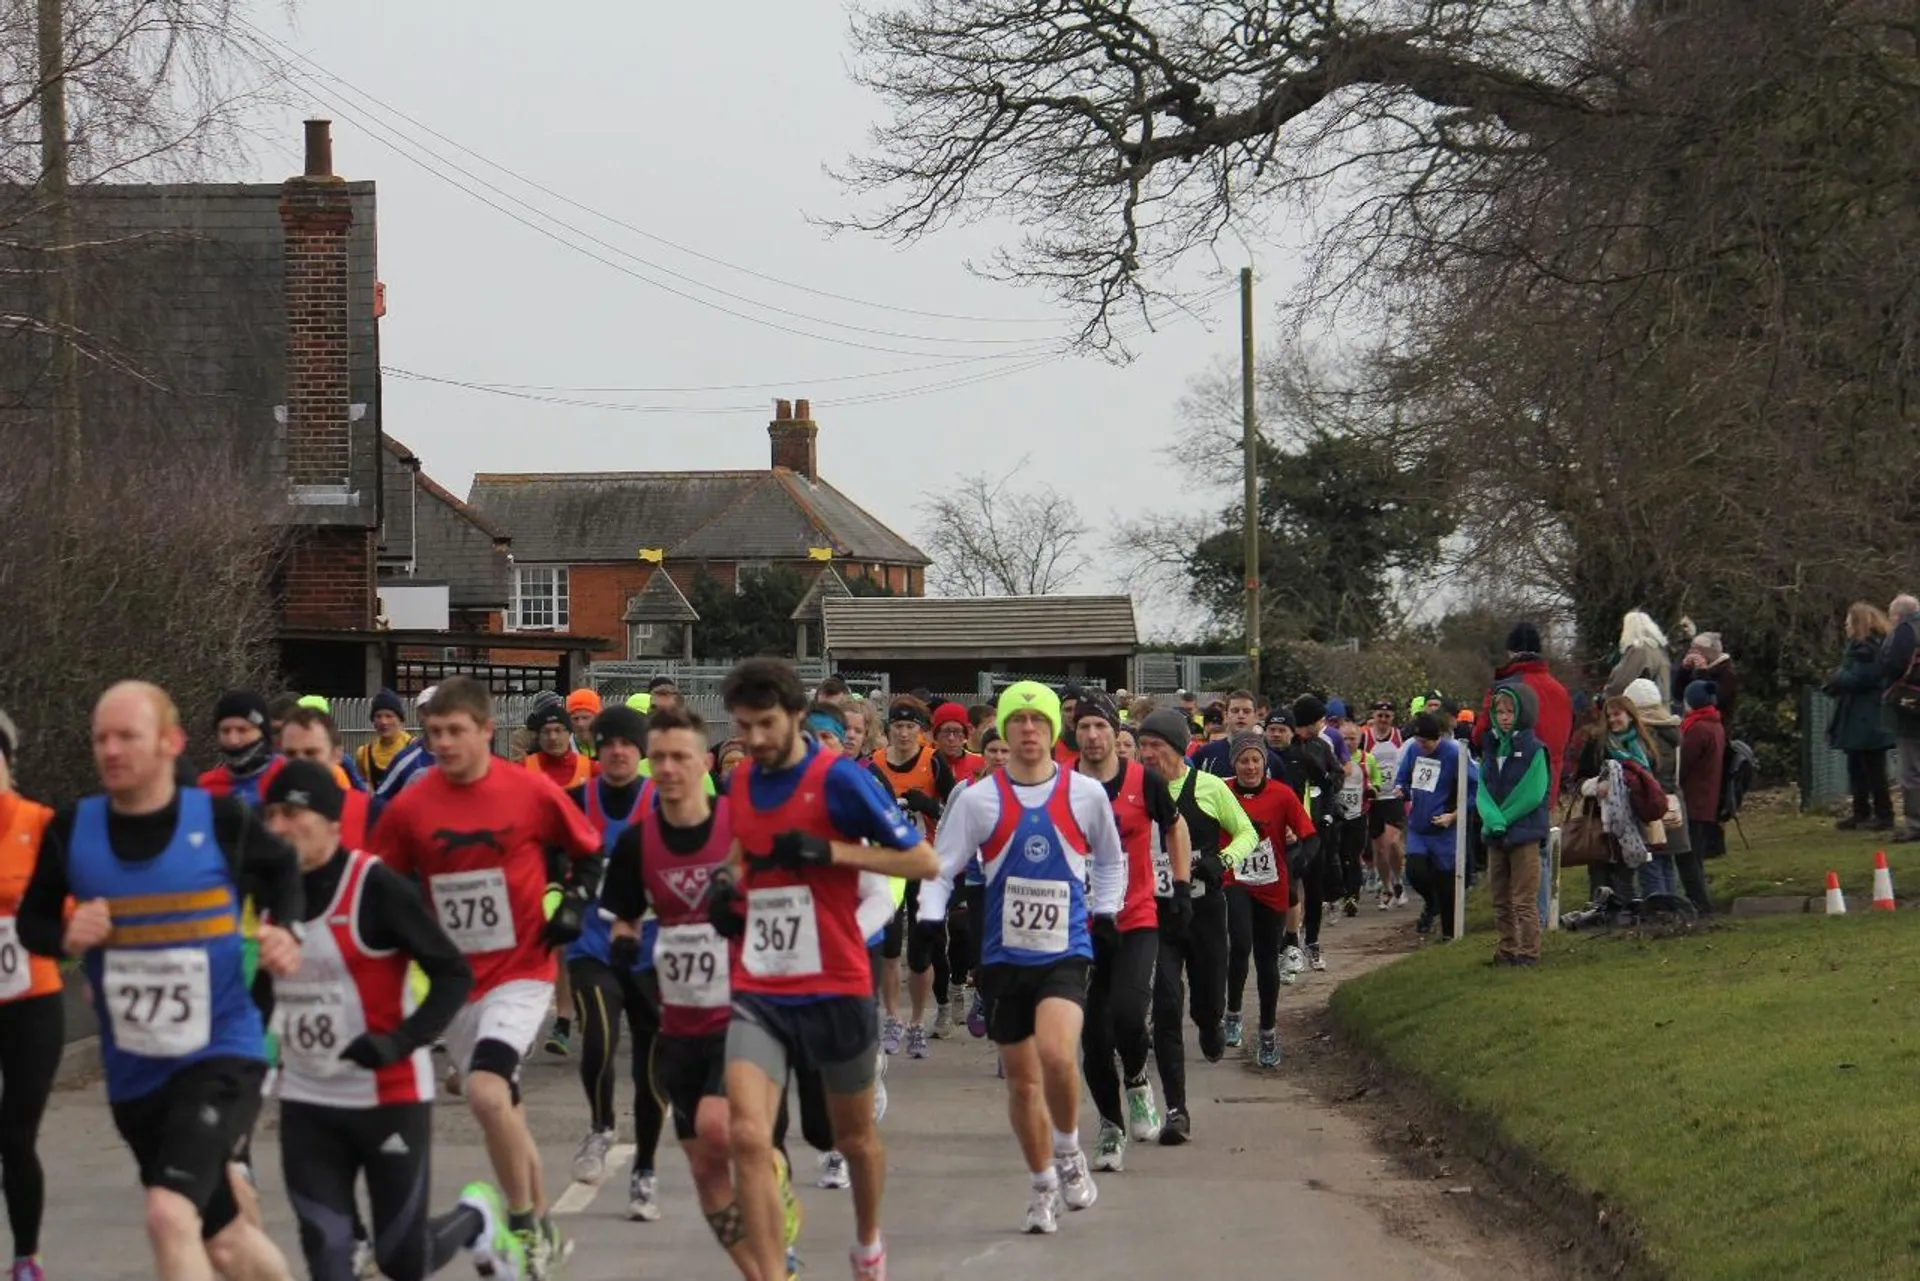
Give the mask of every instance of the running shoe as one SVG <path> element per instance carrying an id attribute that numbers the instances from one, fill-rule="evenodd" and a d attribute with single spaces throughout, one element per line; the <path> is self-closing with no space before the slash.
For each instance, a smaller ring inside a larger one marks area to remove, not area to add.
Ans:
<path id="1" fill-rule="evenodd" d="M 1086 1154 L 1082 1151 L 1077 1151 L 1068 1156 L 1055 1156 L 1055 1167 L 1060 1179 L 1061 1196 L 1069 1210 L 1081 1210 L 1091 1207 L 1097 1199 L 1097 1188 L 1090 1175 Z"/>
<path id="2" fill-rule="evenodd" d="M 819 1172 L 817 1182 L 818 1187 L 828 1190 L 839 1190 L 846 1189 L 851 1185 L 846 1159 L 836 1149 L 820 1154 L 818 1161 Z"/>
<path id="3" fill-rule="evenodd" d="M 1395 898 L 1393 892 L 1389 889 L 1384 888 L 1380 891 L 1377 903 L 1377 909 L 1382 912 L 1389 910 L 1395 906 Z"/>
<path id="4" fill-rule="evenodd" d="M 1358 913 L 1358 900 L 1356 896 L 1350 895 L 1344 898 L 1342 904 L 1342 915 L 1348 918 L 1356 917 Z"/>
<path id="5" fill-rule="evenodd" d="M 562 1235 L 550 1217 L 542 1220 L 533 1231 L 535 1246 L 529 1257 L 530 1274 L 534 1281 L 553 1281 L 572 1254 L 574 1243 Z"/>
<path id="6" fill-rule="evenodd" d="M 787 1281 L 800 1281 L 802 1270 L 802 1262 L 796 1247 L 789 1247 L 786 1253 L 785 1264 L 787 1276 Z"/>
<path id="7" fill-rule="evenodd" d="M 937 1011 L 931 1032 L 932 1036 L 937 1039 L 947 1039 L 953 1035 L 955 1028 L 955 1021 L 952 1015 L 950 1005 L 942 1005 Z"/>
<path id="8" fill-rule="evenodd" d="M 12 1264 L 10 1281 L 45 1281 L 46 1275 L 38 1255 L 30 1257 L 15 1259 Z"/>
<path id="9" fill-rule="evenodd" d="M 1283 954 L 1283 964 L 1285 969 L 1295 974 L 1302 972 L 1306 966 L 1305 956 L 1299 946 L 1293 945 L 1286 948 Z"/>
<path id="10" fill-rule="evenodd" d="M 556 1019 L 550 1029 L 543 1046 L 547 1053 L 559 1057 L 568 1057 L 571 1051 L 571 1027 L 568 1020 Z"/>
<path id="11" fill-rule="evenodd" d="M 916 1023 L 907 1028 L 905 1046 L 908 1057 L 915 1059 L 925 1059 L 929 1057 L 930 1049 L 927 1030 L 924 1025 Z"/>
<path id="12" fill-rule="evenodd" d="M 1396 908 L 1407 906 L 1409 901 L 1405 884 L 1397 885 L 1393 905 Z"/>
<path id="13" fill-rule="evenodd" d="M 1058 1230 L 1060 1194 L 1057 1188 L 1050 1187 L 1043 1189 L 1032 1189 L 1025 1217 L 1025 1231 L 1030 1234 L 1055 1234 Z"/>
<path id="14" fill-rule="evenodd" d="M 1280 961 L 1278 968 L 1278 980 L 1283 985 L 1294 985 L 1297 981 L 1297 973 L 1286 964 L 1283 956 Z"/>
<path id="15" fill-rule="evenodd" d="M 868 1254 L 863 1247 L 856 1245 L 850 1253 L 853 1281 L 886 1281 L 886 1256 L 884 1239 L 877 1242 L 872 1253 Z"/>
<path id="16" fill-rule="evenodd" d="M 898 1054 L 902 1047 L 902 1040 L 905 1034 L 905 1026 L 895 1017 L 888 1015 L 884 1021 L 881 1042 L 883 1052 L 888 1055 Z"/>
<path id="17" fill-rule="evenodd" d="M 529 1263 L 523 1243 L 508 1228 L 508 1216 L 503 1198 L 492 1185 L 477 1181 L 464 1187 L 458 1203 L 478 1211 L 483 1226 L 468 1248 L 478 1276 L 496 1281 L 522 1281 L 530 1276 Z"/>
<path id="18" fill-rule="evenodd" d="M 657 1221 L 661 1214 L 657 1191 L 657 1179 L 653 1171 L 636 1169 L 630 1174 L 628 1219 L 640 1223 Z"/>
<path id="19" fill-rule="evenodd" d="M 580 1146 L 572 1165 L 572 1177 L 576 1182 L 596 1187 L 603 1181 L 606 1171 L 606 1159 L 614 1141 L 614 1133 L 610 1130 L 595 1130 L 589 1132 Z"/>
<path id="20" fill-rule="evenodd" d="M 1281 1052 L 1277 1033 L 1277 1029 L 1260 1031 L 1256 1056 L 1256 1066 L 1265 1069 L 1277 1068 L 1281 1061 Z"/>
<path id="21" fill-rule="evenodd" d="M 987 1031 L 984 998 L 979 990 L 975 989 L 972 994 L 966 1018 L 966 1024 L 969 1034 L 976 1039 L 984 1038 Z"/>
<path id="22" fill-rule="evenodd" d="M 1226 1044 L 1222 1025 L 1217 1024 L 1209 1028 L 1200 1029 L 1197 1036 L 1198 1044 L 1204 1058 L 1210 1063 L 1218 1063 L 1224 1055 Z"/>
<path id="23" fill-rule="evenodd" d="M 1320 943 L 1308 944 L 1307 952 L 1309 969 L 1318 972 L 1325 972 L 1327 968 L 1323 956 Z"/>
<path id="24" fill-rule="evenodd" d="M 972 988 L 961 984 L 954 984 L 949 1005 L 949 1016 L 952 1024 L 958 1026 L 965 1023 L 971 1004 L 969 993 Z"/>
<path id="25" fill-rule="evenodd" d="M 1226 1013 L 1224 1027 L 1225 1043 L 1228 1048 L 1237 1048 L 1241 1046 L 1243 1038 L 1242 1016 L 1238 1011 Z"/>
<path id="26" fill-rule="evenodd" d="M 1185 1109 L 1176 1107 L 1168 1110 L 1159 1138 L 1160 1144 L 1164 1146 L 1175 1146 L 1184 1144 L 1189 1141 L 1191 1128 L 1190 1119 Z"/>
<path id="27" fill-rule="evenodd" d="M 1104 1172 L 1121 1172 L 1124 1167 L 1124 1158 L 1127 1141 L 1126 1134 L 1119 1126 L 1103 1121 L 1099 1132 L 1093 1166 L 1094 1170 Z"/>
<path id="28" fill-rule="evenodd" d="M 1160 1135 L 1163 1120 L 1150 1082 L 1143 1082 L 1138 1085 L 1129 1085 L 1126 1090 L 1129 1132 L 1135 1141 L 1152 1142 Z"/>
<path id="29" fill-rule="evenodd" d="M 362 1238 L 357 1238 L 354 1247 L 352 1266 L 355 1277 L 360 1281 L 378 1281 L 379 1275 L 378 1262 L 370 1242 Z M 22 1273 L 19 1269 L 20 1264 L 29 1260 L 16 1261 L 12 1281 L 41 1281 L 41 1273 Z"/>
<path id="30" fill-rule="evenodd" d="M 794 1188 L 790 1162 L 785 1152 L 776 1149 L 774 1155 L 778 1183 L 784 1218 L 784 1243 L 789 1247 L 796 1246 L 804 1223 L 804 1212 Z"/>

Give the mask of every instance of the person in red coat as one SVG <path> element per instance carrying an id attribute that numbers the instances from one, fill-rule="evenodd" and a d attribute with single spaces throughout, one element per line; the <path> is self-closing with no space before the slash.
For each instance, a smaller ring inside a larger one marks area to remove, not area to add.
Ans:
<path id="1" fill-rule="evenodd" d="M 1493 686 L 1515 680 L 1523 681 L 1534 692 L 1537 709 L 1533 730 L 1548 751 L 1552 774 L 1549 804 L 1558 804 L 1567 749 L 1573 733 L 1573 702 L 1565 686 L 1554 677 L 1540 652 L 1543 644 L 1537 627 L 1527 620 L 1515 624 L 1506 641 L 1508 660 L 1494 672 Z M 1482 712 L 1475 720 L 1472 742 L 1476 751 L 1481 748 L 1492 718 L 1492 686 L 1484 698 Z"/>
<path id="2" fill-rule="evenodd" d="M 1682 723 L 1679 783 L 1689 830 L 1691 857 L 1676 857 L 1683 886 L 1697 910 L 1704 914 L 1710 910 L 1702 859 L 1725 853 L 1724 829 L 1718 818 L 1728 737 L 1717 702 L 1718 692 L 1712 681 L 1695 680 L 1686 687 L 1684 699 L 1688 711 Z"/>

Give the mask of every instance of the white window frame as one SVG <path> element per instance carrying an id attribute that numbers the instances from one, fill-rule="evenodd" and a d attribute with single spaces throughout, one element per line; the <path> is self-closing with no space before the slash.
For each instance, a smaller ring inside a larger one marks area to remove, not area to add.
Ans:
<path id="1" fill-rule="evenodd" d="M 628 653 L 630 657 L 639 653 L 644 644 L 652 642 L 656 639 L 655 623 L 629 623 L 628 628 Z"/>
<path id="2" fill-rule="evenodd" d="M 746 586 L 756 578 L 774 570 L 774 562 L 769 560 L 736 561 L 735 576 L 735 594 L 743 594 Z"/>
<path id="3" fill-rule="evenodd" d="M 541 564 L 516 564 L 513 569 L 513 590 L 507 630 L 517 632 L 548 632 L 563 633 L 570 630 L 570 567 L 565 565 Z M 527 578 L 532 575 L 550 575 L 545 584 L 546 590 L 537 595 L 528 595 L 525 589 Z M 530 616 L 529 607 L 538 611 Z"/>

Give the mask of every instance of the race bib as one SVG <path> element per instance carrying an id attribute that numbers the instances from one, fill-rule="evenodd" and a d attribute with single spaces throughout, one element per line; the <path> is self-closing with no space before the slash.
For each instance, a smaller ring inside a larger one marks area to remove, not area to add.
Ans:
<path id="1" fill-rule="evenodd" d="M 1156 898 L 1170 898 L 1173 893 L 1172 887 L 1174 883 L 1170 855 L 1163 850 L 1156 853 L 1154 861 L 1155 893 Z"/>
<path id="2" fill-rule="evenodd" d="M 1338 795 L 1337 803 L 1342 815 L 1350 818 L 1356 816 L 1360 811 L 1363 803 L 1364 783 L 1358 778 L 1344 784 Z"/>
<path id="3" fill-rule="evenodd" d="M 102 988 L 116 1047 L 122 1052 L 154 1058 L 177 1058 L 203 1051 L 211 1040 L 211 993 L 209 956 L 203 949 L 179 948 L 147 951 L 107 950 L 102 967 Z"/>
<path id="4" fill-rule="evenodd" d="M 461 951 L 470 954 L 511 950 L 517 943 L 515 922 L 510 908 L 505 872 L 498 867 L 476 871 L 436 875 L 430 878 L 430 889 L 441 924 Z"/>
<path id="5" fill-rule="evenodd" d="M 657 936 L 654 957 L 663 1003 L 675 1007 L 705 1009 L 725 1008 L 730 1002 L 730 978 L 727 945 L 710 924 L 662 926 Z"/>
<path id="6" fill-rule="evenodd" d="M 1235 870 L 1236 880 L 1242 885 L 1251 887 L 1276 884 L 1279 879 L 1277 856 L 1270 841 L 1263 840 L 1244 857 Z"/>
<path id="7" fill-rule="evenodd" d="M 1441 761 L 1432 757 L 1423 757 L 1414 763 L 1410 779 L 1413 790 L 1430 793 L 1435 791 L 1438 785 L 1441 773 Z"/>
<path id="8" fill-rule="evenodd" d="M 11 916 L 0 916 L 0 1001 L 10 1000 L 25 994 L 32 986 L 29 956 L 18 940 L 16 919 Z"/>
<path id="9" fill-rule="evenodd" d="M 359 1069 L 339 1058 L 340 1050 L 367 1031 L 363 1008 L 344 976 L 296 978 L 275 981 L 275 1022 L 280 1025 L 280 1053 L 286 1070 L 314 1078 L 336 1077 Z"/>
<path id="10" fill-rule="evenodd" d="M 1071 910 L 1071 886 L 1063 881 L 1010 877 L 1005 877 L 1003 890 L 1002 943 L 1009 948 L 1045 954 L 1063 954 L 1067 951 Z"/>
<path id="11" fill-rule="evenodd" d="M 742 961 L 748 973 L 761 978 L 810 976 L 823 972 L 819 934 L 812 889 L 802 886 L 749 890 L 748 897 L 747 931 Z"/>

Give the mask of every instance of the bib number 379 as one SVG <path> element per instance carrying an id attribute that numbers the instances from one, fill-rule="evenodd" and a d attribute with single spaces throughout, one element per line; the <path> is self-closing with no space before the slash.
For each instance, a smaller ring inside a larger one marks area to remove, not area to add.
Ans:
<path id="1" fill-rule="evenodd" d="M 810 976 L 823 972 L 819 933 L 812 889 L 802 886 L 750 890 L 748 894 L 747 929 L 743 952 L 743 965 L 749 974 L 761 978 Z"/>

